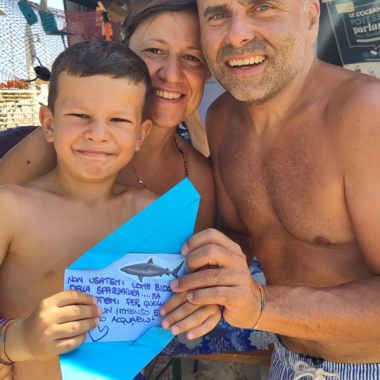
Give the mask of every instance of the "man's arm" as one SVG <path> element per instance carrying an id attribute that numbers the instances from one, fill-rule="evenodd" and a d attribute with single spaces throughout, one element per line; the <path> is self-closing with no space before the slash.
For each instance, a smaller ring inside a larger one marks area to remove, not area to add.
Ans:
<path id="1" fill-rule="evenodd" d="M 349 342 L 378 342 L 380 338 L 380 300 L 378 296 L 380 289 L 380 236 L 379 232 L 380 226 L 380 132 L 378 125 L 380 110 L 376 101 L 380 96 L 380 92 L 378 88 L 366 88 L 367 95 L 352 100 L 346 109 L 340 111 L 341 127 L 331 132 L 334 135 L 332 141 L 337 144 L 333 148 L 342 167 L 347 206 L 359 247 L 374 276 L 329 288 L 323 288 L 276 286 L 264 286 L 265 305 L 260 325 L 261 330 L 302 339 L 322 341 Z M 260 312 L 260 292 L 258 286 L 249 275 L 240 247 L 215 230 L 209 230 L 191 237 L 182 250 L 187 257 L 187 267 L 190 274 L 172 282 L 172 289 L 176 292 L 189 291 L 186 298 L 193 304 L 206 304 L 217 303 L 225 306 L 223 314 L 227 322 L 237 327 L 251 328 L 257 323 Z M 197 269 L 208 264 L 218 265 L 219 269 L 197 271 Z"/>
<path id="2" fill-rule="evenodd" d="M 38 128 L 7 153 L 0 162 L 0 185 L 11 183 L 16 184 L 21 184 L 30 182 L 48 173 L 56 166 L 56 154 L 52 143 L 47 142 L 41 128 Z"/>

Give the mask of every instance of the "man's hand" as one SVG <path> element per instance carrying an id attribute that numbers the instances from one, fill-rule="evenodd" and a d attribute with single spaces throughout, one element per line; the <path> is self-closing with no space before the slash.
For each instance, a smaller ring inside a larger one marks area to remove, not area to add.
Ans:
<path id="1" fill-rule="evenodd" d="M 171 282 L 171 289 L 177 293 L 186 292 L 186 300 L 193 305 L 224 305 L 223 317 L 231 325 L 241 328 L 253 328 L 258 321 L 261 307 L 260 292 L 258 285 L 253 279 L 247 265 L 246 258 L 239 246 L 217 230 L 208 229 L 191 237 L 183 247 L 181 251 L 183 255 L 187 256 L 187 270 L 188 274 Z M 212 267 L 209 269 L 198 270 L 207 265 Z M 167 309 L 165 304 L 162 309 Z"/>
<path id="2" fill-rule="evenodd" d="M 14 361 L 39 360 L 48 360 L 60 355 L 71 351 L 78 347 L 85 341 L 88 331 L 96 327 L 99 323 L 99 317 L 102 313 L 102 309 L 96 305 L 97 299 L 90 295 L 77 291 L 70 290 L 59 293 L 42 301 L 39 305 L 29 317 L 25 319 L 17 320 L 10 325 L 7 335 L 7 343 L 6 347 L 8 356 Z"/>
<path id="3" fill-rule="evenodd" d="M 189 340 L 195 339 L 211 331 L 218 323 L 221 317 L 221 309 L 220 305 L 196 305 L 189 303 L 186 299 L 186 292 L 182 292 L 174 295 L 160 310 L 160 314 L 163 316 L 169 314 L 168 317 L 163 320 L 161 325 L 165 329 L 171 327 L 171 332 L 175 335 L 188 331 L 187 336 Z"/>

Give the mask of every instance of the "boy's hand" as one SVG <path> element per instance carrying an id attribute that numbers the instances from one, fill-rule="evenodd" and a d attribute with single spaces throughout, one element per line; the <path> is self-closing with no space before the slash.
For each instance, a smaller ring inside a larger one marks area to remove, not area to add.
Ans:
<path id="1" fill-rule="evenodd" d="M 7 334 L 6 340 L 6 347 L 8 356 L 14 361 L 39 360 L 48 360 L 60 355 L 71 351 L 78 347 L 85 341 L 88 331 L 96 327 L 99 323 L 99 317 L 102 313 L 102 309 L 96 305 L 97 300 L 93 296 L 77 291 L 71 290 L 59 293 L 42 301 L 40 304 L 28 318 L 16 321 L 12 323 Z"/>
<path id="2" fill-rule="evenodd" d="M 162 322 L 161 326 L 165 329 L 171 327 L 171 332 L 175 335 L 188 331 L 187 338 L 190 340 L 197 338 L 211 331 L 218 323 L 221 317 L 221 307 L 218 305 L 193 305 L 186 300 L 187 291 L 173 295 L 161 308 L 159 313 L 163 316 L 169 314 Z"/>

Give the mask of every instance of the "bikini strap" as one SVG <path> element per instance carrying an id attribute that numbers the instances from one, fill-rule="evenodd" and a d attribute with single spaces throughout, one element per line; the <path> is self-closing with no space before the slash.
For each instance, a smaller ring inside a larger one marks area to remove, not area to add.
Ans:
<path id="1" fill-rule="evenodd" d="M 175 135 L 173 135 L 175 141 L 177 145 L 179 151 L 182 155 L 184 163 L 185 169 L 186 178 L 189 178 L 189 176 L 187 164 L 186 158 L 184 153 Z"/>

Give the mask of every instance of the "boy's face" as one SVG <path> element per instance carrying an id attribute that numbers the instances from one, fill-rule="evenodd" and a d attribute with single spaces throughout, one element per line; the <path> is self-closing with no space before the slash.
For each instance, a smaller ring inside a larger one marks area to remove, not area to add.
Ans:
<path id="1" fill-rule="evenodd" d="M 145 88 L 143 84 L 135 85 L 130 82 L 128 78 L 119 78 L 115 79 L 106 75 L 97 75 L 83 78 L 71 76 L 64 72 L 59 75 L 58 82 L 58 95 L 55 103 L 54 116 L 46 106 L 41 107 L 40 118 L 47 140 L 54 143 L 58 158 L 59 165 L 76 177 L 92 181 L 96 181 L 113 176 L 131 160 L 135 151 L 139 150 L 151 127 L 151 121 L 141 122 Z"/>

